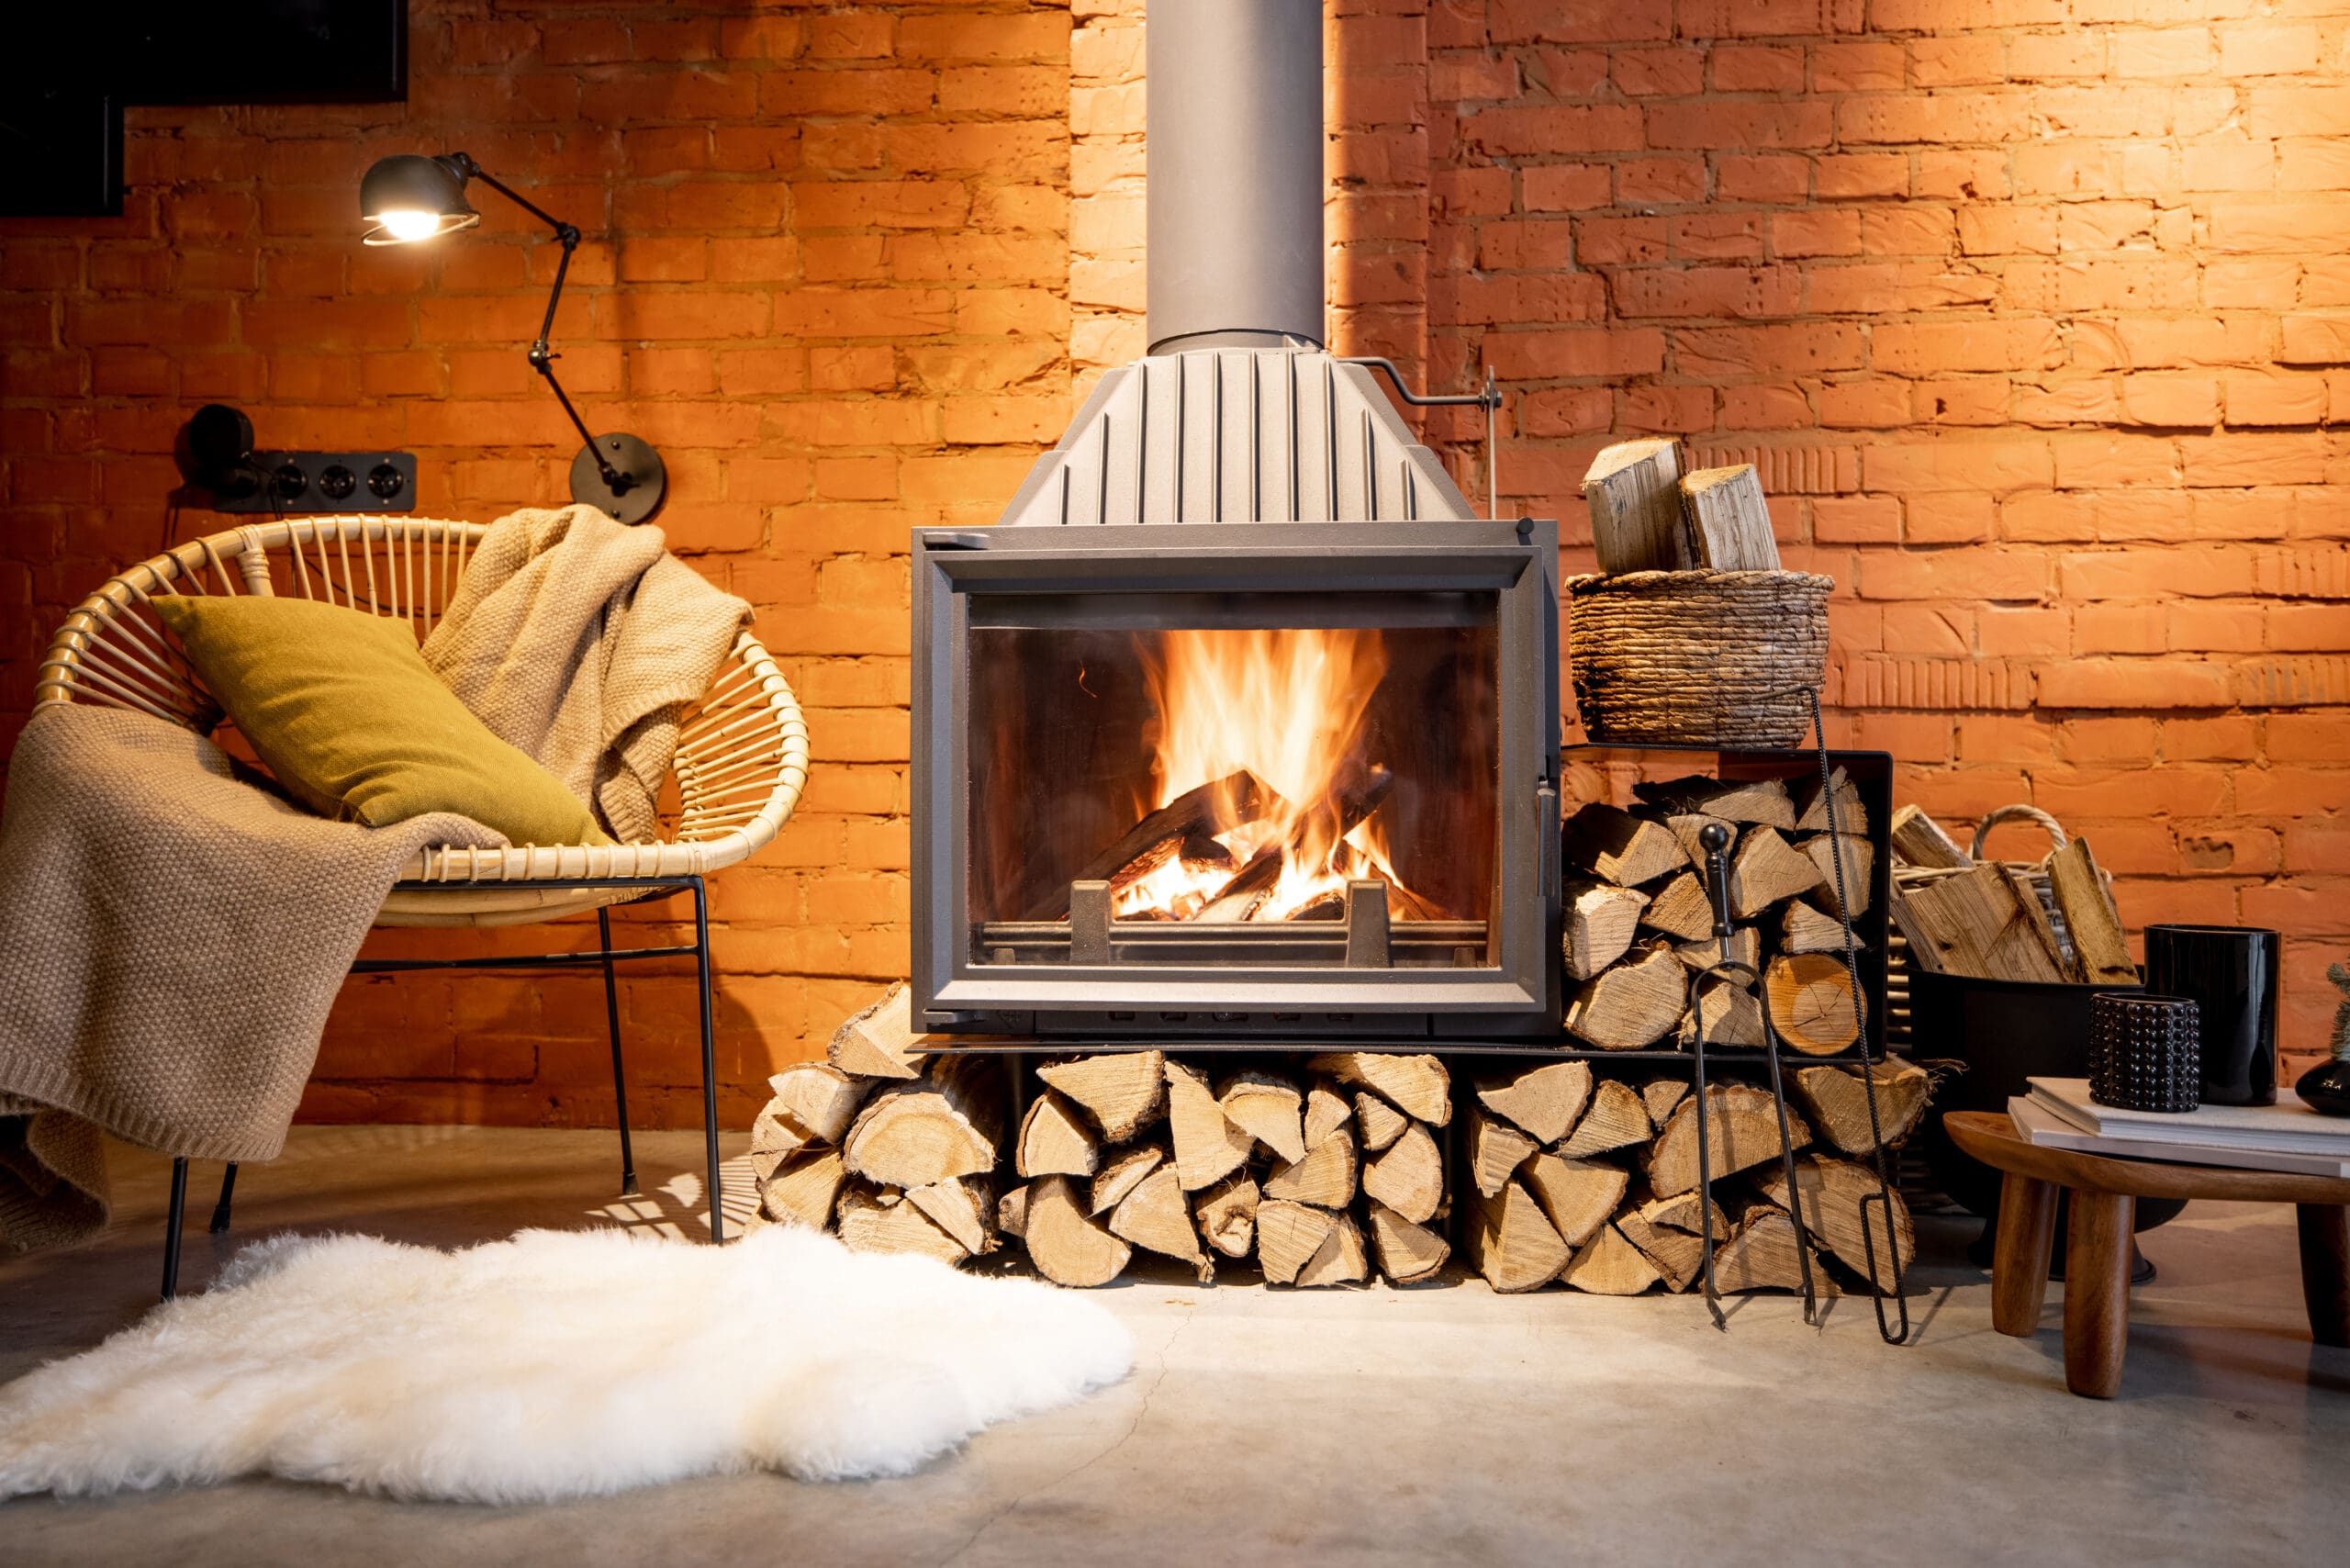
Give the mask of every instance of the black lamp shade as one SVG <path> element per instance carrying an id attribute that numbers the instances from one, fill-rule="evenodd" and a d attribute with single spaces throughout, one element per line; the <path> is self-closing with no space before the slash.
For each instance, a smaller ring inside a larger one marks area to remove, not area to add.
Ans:
<path id="1" fill-rule="evenodd" d="M 465 196 L 465 176 L 443 159 L 402 153 L 379 160 L 364 175 L 360 195 L 364 244 L 386 245 L 412 242 L 475 226 L 480 221 Z"/>

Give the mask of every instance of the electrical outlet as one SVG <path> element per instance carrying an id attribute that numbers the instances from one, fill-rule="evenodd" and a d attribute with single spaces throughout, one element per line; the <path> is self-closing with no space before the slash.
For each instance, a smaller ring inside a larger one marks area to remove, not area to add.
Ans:
<path id="1" fill-rule="evenodd" d="M 251 461 L 262 478 L 259 489 L 248 496 L 218 498 L 215 509 L 223 512 L 297 515 L 408 512 L 414 510 L 418 462 L 412 454 L 373 452 L 254 451 Z"/>

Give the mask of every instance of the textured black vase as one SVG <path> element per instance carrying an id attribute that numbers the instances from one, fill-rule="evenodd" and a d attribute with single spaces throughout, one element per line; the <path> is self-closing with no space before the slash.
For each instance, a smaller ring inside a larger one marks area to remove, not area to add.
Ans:
<path id="1" fill-rule="evenodd" d="M 2090 1084 L 2091 1100 L 2102 1104 L 2143 1112 L 2182 1114 L 2195 1110 L 2200 1092 L 2200 1036 L 2196 1002 L 2182 997 L 2100 993 L 2091 1000 Z"/>
<path id="2" fill-rule="evenodd" d="M 2295 1086 L 2295 1092 L 2303 1102 L 2321 1114 L 2337 1116 L 2350 1116 L 2350 1058 L 2338 1058 L 2320 1064 L 2302 1075 Z"/>
<path id="3" fill-rule="evenodd" d="M 2267 1105 L 2276 1102 L 2277 994 L 2281 945 L 2277 932 L 2249 927 L 2159 924 L 2145 928 L 2145 983 L 2149 992 L 2195 1000 L 2200 1015 L 2202 1103 L 2229 1105 Z"/>

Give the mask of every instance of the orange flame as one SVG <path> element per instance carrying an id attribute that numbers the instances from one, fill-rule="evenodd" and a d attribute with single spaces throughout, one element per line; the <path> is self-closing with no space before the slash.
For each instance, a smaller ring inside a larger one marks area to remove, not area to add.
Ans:
<path id="1" fill-rule="evenodd" d="M 1113 916 L 1279 921 L 1355 879 L 1379 879 L 1390 884 L 1392 907 L 1402 890 L 1376 811 L 1338 833 L 1351 814 L 1341 785 L 1363 778 L 1373 760 L 1360 755 L 1365 711 L 1389 666 L 1382 635 L 1368 629 L 1169 630 L 1140 648 L 1157 722 L 1151 780 L 1156 801 L 1137 802 L 1137 813 L 1165 806 L 1191 790 L 1246 770 L 1278 796 L 1270 810 L 1216 836 L 1230 862 L 1217 865 L 1176 857 L 1118 891 Z M 1260 900 L 1216 905 L 1217 897 L 1251 858 L 1267 850 L 1280 854 L 1280 873 Z"/>

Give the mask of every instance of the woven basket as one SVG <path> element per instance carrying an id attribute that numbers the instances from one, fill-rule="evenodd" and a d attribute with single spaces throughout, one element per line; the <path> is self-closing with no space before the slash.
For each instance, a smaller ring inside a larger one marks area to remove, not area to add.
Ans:
<path id="1" fill-rule="evenodd" d="M 1800 745 L 1811 727 L 1809 694 L 1823 682 L 1828 642 L 1827 600 L 1833 580 L 1826 576 L 1785 571 L 1651 571 L 1570 578 L 1570 672 L 1579 715 L 1590 740 L 1600 745 L 1673 744 L 1785 747 Z"/>

